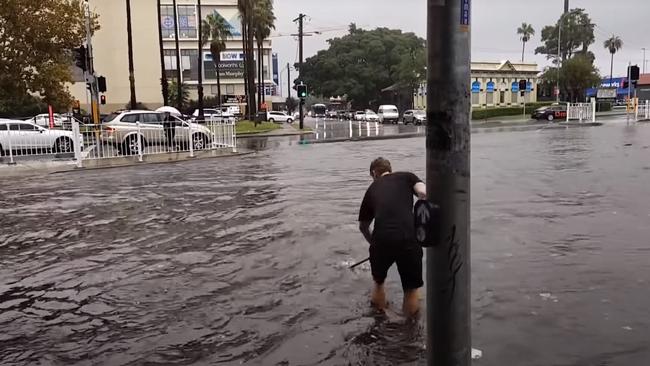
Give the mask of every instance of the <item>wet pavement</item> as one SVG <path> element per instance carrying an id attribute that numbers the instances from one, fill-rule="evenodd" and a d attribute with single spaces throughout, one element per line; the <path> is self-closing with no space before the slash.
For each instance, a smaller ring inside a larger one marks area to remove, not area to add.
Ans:
<path id="1" fill-rule="evenodd" d="M 366 170 L 371 159 L 383 154 L 400 170 L 412 170 L 424 177 L 424 138 L 328 144 L 309 144 L 298 138 L 247 139 L 245 147 L 262 149 L 253 156 L 58 174 L 45 174 L 0 181 L 0 365 L 240 365 L 424 365 L 422 324 L 408 325 L 398 312 L 401 293 L 395 269 L 390 270 L 388 292 L 394 309 L 386 317 L 376 316 L 367 306 L 371 281 L 367 264 L 351 272 L 346 266 L 367 256 L 367 247 L 357 229 L 356 218 L 359 202 L 370 181 Z M 478 365 L 645 365 L 650 357 L 649 330 L 650 247 L 646 238 L 650 221 L 650 125 L 612 124 L 603 127 L 473 135 L 472 267 L 473 346 L 484 351 Z"/>

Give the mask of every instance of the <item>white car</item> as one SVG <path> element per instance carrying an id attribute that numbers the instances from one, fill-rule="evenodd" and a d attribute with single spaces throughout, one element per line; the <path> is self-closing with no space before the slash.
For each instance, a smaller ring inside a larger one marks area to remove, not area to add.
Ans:
<path id="1" fill-rule="evenodd" d="M 392 123 L 397 124 L 399 120 L 399 113 L 398 108 L 394 105 L 381 105 L 378 110 L 379 121 L 382 123 L 386 123 L 388 122 Z"/>
<path id="2" fill-rule="evenodd" d="M 270 111 L 268 112 L 267 113 L 267 121 L 274 123 L 280 123 L 284 122 L 288 123 L 292 123 L 294 119 L 291 115 L 286 114 L 285 112 L 274 111 Z"/>
<path id="3" fill-rule="evenodd" d="M 50 125 L 49 118 L 49 114 L 40 114 L 28 120 L 28 121 L 37 125 L 48 128 Z M 59 114 L 53 114 L 53 123 L 55 127 L 63 127 L 65 118 Z"/>
<path id="4" fill-rule="evenodd" d="M 379 118 L 377 114 L 372 111 L 367 110 L 365 114 L 365 121 L 374 122 L 378 122 L 379 120 Z"/>
<path id="5" fill-rule="evenodd" d="M 7 154 L 10 149 L 21 154 L 28 154 L 35 150 L 42 152 L 69 153 L 74 151 L 73 134 L 71 131 L 57 130 L 52 130 L 41 127 L 29 121 L 24 121 L 4 119 L 0 119 L 0 155 Z M 79 141 L 83 141 L 83 137 L 79 135 Z"/>
<path id="6" fill-rule="evenodd" d="M 362 121 L 365 120 L 366 116 L 366 112 L 364 111 L 356 111 L 354 115 L 354 120 L 358 121 Z"/>
<path id="7" fill-rule="evenodd" d="M 229 110 L 230 107 L 223 107 L 219 109 L 213 108 L 205 108 L 203 109 L 205 121 L 231 122 L 235 122 L 235 117 Z M 199 111 L 197 108 L 192 115 L 192 121 L 197 121 L 199 116 Z"/>

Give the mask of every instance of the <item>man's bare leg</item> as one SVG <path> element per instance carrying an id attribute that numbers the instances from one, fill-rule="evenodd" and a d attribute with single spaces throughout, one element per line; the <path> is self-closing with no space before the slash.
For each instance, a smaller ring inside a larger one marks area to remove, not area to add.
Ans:
<path id="1" fill-rule="evenodd" d="M 406 316 L 410 317 L 414 317 L 418 315 L 420 307 L 419 289 L 415 289 L 411 290 L 405 290 L 404 293 L 403 311 Z"/>
<path id="2" fill-rule="evenodd" d="M 371 303 L 377 310 L 384 311 L 387 306 L 385 290 L 383 284 L 379 284 L 375 282 L 375 285 L 371 297 Z"/>

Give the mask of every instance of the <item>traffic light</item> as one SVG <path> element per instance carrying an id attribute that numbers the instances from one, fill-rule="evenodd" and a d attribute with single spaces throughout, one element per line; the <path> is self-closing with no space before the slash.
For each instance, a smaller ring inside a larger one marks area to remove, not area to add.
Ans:
<path id="1" fill-rule="evenodd" d="M 308 94 L 307 87 L 306 85 L 298 85 L 297 87 L 298 97 L 302 99 L 302 98 L 306 98 Z"/>
<path id="2" fill-rule="evenodd" d="M 101 95 L 100 98 L 100 103 L 101 105 L 105 105 L 106 103 L 106 97 L 105 95 Z"/>
<path id="3" fill-rule="evenodd" d="M 638 66 L 636 65 L 632 66 L 629 66 L 629 70 L 630 80 L 634 82 L 634 81 L 638 81 L 640 77 L 640 71 Z"/>
<path id="4" fill-rule="evenodd" d="M 298 79 L 296 79 L 295 78 L 294 83 L 293 89 L 297 91 L 298 89 L 298 87 L 301 83 L 302 82 Z"/>
<path id="5" fill-rule="evenodd" d="M 102 76 L 99 76 L 97 79 L 98 88 L 100 93 L 103 93 L 107 91 L 106 80 L 106 78 Z"/>
<path id="6" fill-rule="evenodd" d="M 527 81 L 522 79 L 522 80 L 519 81 L 519 90 L 522 91 L 526 91 L 527 89 Z"/>
<path id="7" fill-rule="evenodd" d="M 84 72 L 88 70 L 87 59 L 87 52 L 85 46 L 81 46 L 73 50 L 73 54 L 75 63 L 75 65 L 82 69 Z"/>

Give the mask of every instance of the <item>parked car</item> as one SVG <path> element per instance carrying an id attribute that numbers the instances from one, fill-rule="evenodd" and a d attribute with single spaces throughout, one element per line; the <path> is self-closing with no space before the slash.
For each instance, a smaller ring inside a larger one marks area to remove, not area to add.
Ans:
<path id="1" fill-rule="evenodd" d="M 533 119 L 540 120 L 544 119 L 550 122 L 554 121 L 556 119 L 566 119 L 567 115 L 567 109 L 565 105 L 550 105 L 552 106 L 543 107 L 539 108 L 532 113 L 531 118 Z"/>
<path id="2" fill-rule="evenodd" d="M 404 112 L 403 116 L 403 120 L 404 124 L 408 124 L 410 123 L 416 125 L 421 125 L 426 124 L 426 115 L 425 111 L 421 110 L 408 110 Z"/>
<path id="3" fill-rule="evenodd" d="M 337 112 L 337 116 L 336 118 L 343 120 L 349 119 L 348 114 L 349 116 L 350 111 L 339 111 Z"/>
<path id="4" fill-rule="evenodd" d="M 0 156 L 9 152 L 10 146 L 12 151 L 20 152 L 22 154 L 31 151 L 49 151 L 59 153 L 68 153 L 74 151 L 74 144 L 73 133 L 70 131 L 47 129 L 28 121 L 24 121 L 5 119 L 0 119 Z M 81 135 L 78 141 L 83 141 Z"/>
<path id="5" fill-rule="evenodd" d="M 377 122 L 379 121 L 379 117 L 378 116 L 375 112 L 368 110 L 367 110 L 365 114 L 365 121 L 373 122 Z"/>
<path id="6" fill-rule="evenodd" d="M 329 118 L 334 119 L 338 118 L 338 111 L 334 110 L 327 110 L 326 113 L 326 117 Z"/>
<path id="7" fill-rule="evenodd" d="M 358 121 L 362 121 L 365 120 L 366 112 L 364 111 L 356 111 L 354 115 L 354 120 Z"/>
<path id="8" fill-rule="evenodd" d="M 291 123 L 294 121 L 293 117 L 289 115 L 284 112 L 274 111 L 271 111 L 267 112 L 267 121 L 274 123 L 283 123 L 281 122 Z"/>
<path id="9" fill-rule="evenodd" d="M 230 111 L 229 107 L 222 107 L 218 109 L 214 108 L 203 108 L 204 117 L 205 121 L 235 122 L 235 117 Z M 199 111 L 197 108 L 192 115 L 192 121 L 195 122 L 199 119 Z"/>
<path id="10" fill-rule="evenodd" d="M 173 134 L 174 138 L 173 144 L 176 146 L 189 147 L 190 127 L 192 131 L 191 141 L 194 149 L 199 150 L 208 148 L 213 143 L 213 134 L 208 128 L 200 124 L 188 122 L 167 113 L 135 110 L 131 111 L 125 111 L 108 116 L 104 121 L 101 137 L 101 141 L 116 146 L 123 154 L 132 155 L 138 154 L 138 129 L 140 133 L 142 147 L 153 146 L 163 146 L 167 144 L 167 136 L 166 129 L 174 128 Z M 139 130 L 136 122 L 140 122 Z"/>
<path id="11" fill-rule="evenodd" d="M 399 120 L 399 112 L 397 107 L 393 105 L 383 105 L 379 107 L 377 114 L 381 123 L 388 123 L 386 122 L 397 124 Z"/>
<path id="12" fill-rule="evenodd" d="M 49 118 L 49 114 L 40 114 L 28 120 L 30 122 L 42 127 L 46 127 L 46 128 L 50 126 Z M 54 127 L 63 127 L 65 122 L 65 118 L 59 114 L 53 114 L 53 121 Z"/>

